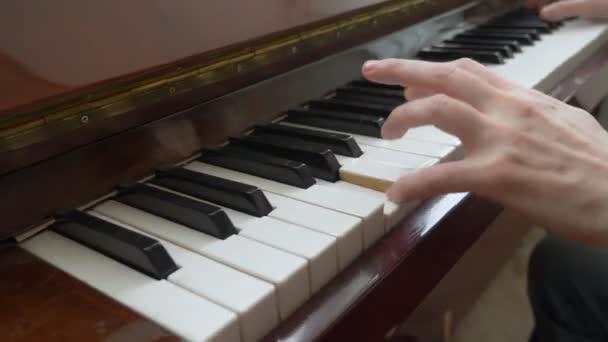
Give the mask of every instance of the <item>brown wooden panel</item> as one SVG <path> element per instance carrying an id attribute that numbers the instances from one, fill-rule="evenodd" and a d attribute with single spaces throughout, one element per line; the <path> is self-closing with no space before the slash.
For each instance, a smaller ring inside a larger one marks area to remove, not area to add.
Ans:
<path id="1" fill-rule="evenodd" d="M 159 103 L 142 105 L 128 113 L 98 120 L 61 133 L 50 130 L 36 136 L 37 140 L 15 150 L 10 149 L 0 154 L 0 175 L 43 160 L 131 128 L 139 126 L 196 105 L 208 100 L 310 63 L 333 54 L 401 29 L 468 3 L 473 0 L 448 0 L 438 3 L 430 2 L 403 17 L 396 15 L 359 30 L 356 34 L 344 35 L 329 44 L 302 46 L 297 53 L 281 61 L 258 67 L 238 77 L 207 85 L 174 95 L 159 95 Z M 3 51 L 0 44 L 0 95 L 7 95 L 7 101 L 36 101 L 18 110 L 6 112 L 0 116 L 0 123 L 9 127 L 23 120 L 30 122 L 40 108 L 64 108 L 81 105 L 86 109 L 98 98 L 102 99 L 120 89 L 127 93 L 130 86 L 157 76 L 169 74 L 201 64 L 218 54 L 249 48 L 253 42 L 249 40 L 222 49 L 202 52 L 187 58 L 158 66 L 141 73 L 134 71 L 107 82 L 96 81 L 90 84 L 76 85 L 45 78 L 26 66 L 16 57 L 9 55 L 2 57 Z M 341 2 L 337 6 L 323 5 L 334 9 L 333 16 L 304 25 L 304 27 L 314 27 L 326 23 L 336 24 L 343 17 L 364 7 L 366 12 L 375 6 L 362 6 L 381 2 L 380 1 Z M 292 28 L 256 38 L 256 42 L 264 41 L 298 31 L 305 28 Z M 46 101 L 40 101 L 47 92 L 69 94 Z M 98 55 L 96 60 L 99 68 L 103 69 L 108 57 L 104 55 Z M 395 2 L 403 4 L 405 0 L 382 1 L 382 5 Z M 82 62 L 70 64 L 70 70 L 79 68 Z M 166 46 L 159 46 L 159 52 L 171 51 Z M 3 72 L 9 73 L 7 78 L 1 77 Z M 64 122 L 48 113 L 57 122 Z M 3 84 L 2 80 L 10 80 L 9 84 Z M 351 11 L 339 12 L 350 7 Z M 114 49 L 110 44 L 107 49 Z M 133 60 L 134 66 L 139 61 Z"/>
<path id="2" fill-rule="evenodd" d="M 72 341 L 76 342 L 101 340 L 114 341 L 175 341 L 179 340 L 158 326 L 68 275 L 15 246 L 0 247 L 0 323 L 0 341 Z"/>
<path id="3" fill-rule="evenodd" d="M 31 1 L 4 1 L 0 6 L 0 78 L 0 90 L 10 88 L 11 92 L 0 91 L 0 112 L 15 106 L 68 92 L 107 80 L 134 74 L 193 56 L 207 55 L 236 44 L 245 45 L 255 39 L 265 38 L 295 29 L 333 20 L 338 17 L 389 2 L 385 0 L 360 0 L 352 1 L 330 0 L 264 0 L 254 1 L 234 0 L 212 1 L 188 0 L 169 1 L 121 0 L 95 1 L 58 0 L 46 3 Z"/>
<path id="4" fill-rule="evenodd" d="M 431 200 L 417 210 L 366 252 L 273 332 L 266 337 L 267 341 L 284 340 L 307 341 L 320 339 L 326 341 L 381 341 L 387 332 L 406 317 L 432 289 L 435 285 L 502 210 L 500 206 L 471 195 L 461 194 L 452 194 Z"/>

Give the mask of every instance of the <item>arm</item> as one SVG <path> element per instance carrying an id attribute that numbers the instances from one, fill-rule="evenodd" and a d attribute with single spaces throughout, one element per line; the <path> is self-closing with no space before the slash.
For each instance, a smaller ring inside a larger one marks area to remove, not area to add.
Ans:
<path id="1" fill-rule="evenodd" d="M 449 63 L 434 63 L 394 59 L 367 62 L 362 69 L 365 77 L 376 82 L 407 86 L 406 96 L 410 101 L 396 108 L 385 123 L 383 134 L 386 139 L 399 138 L 410 128 L 431 124 L 461 139 L 465 153 L 465 159 L 437 165 L 403 177 L 388 190 L 387 194 L 390 199 L 397 202 L 451 192 L 474 192 L 523 214 L 536 223 L 563 237 L 594 245 L 608 246 L 608 135 L 591 115 L 536 91 L 521 87 L 497 76 L 481 65 L 470 60 L 461 60 Z"/>

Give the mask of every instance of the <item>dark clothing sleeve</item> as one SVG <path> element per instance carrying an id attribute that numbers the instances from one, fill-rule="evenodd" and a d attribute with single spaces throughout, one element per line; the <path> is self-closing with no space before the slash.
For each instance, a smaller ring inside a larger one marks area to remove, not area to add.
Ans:
<path id="1" fill-rule="evenodd" d="M 608 341 L 608 249 L 596 249 L 581 245 L 571 241 L 565 241 L 549 235 L 536 246 L 530 258 L 528 281 L 528 293 L 535 320 L 535 327 L 530 342 L 585 342 Z"/>

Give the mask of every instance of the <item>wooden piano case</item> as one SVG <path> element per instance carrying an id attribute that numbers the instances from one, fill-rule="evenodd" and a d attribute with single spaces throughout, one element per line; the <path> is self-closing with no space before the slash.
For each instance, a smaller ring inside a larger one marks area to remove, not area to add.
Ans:
<path id="1" fill-rule="evenodd" d="M 146 177 L 156 166 L 183 161 L 208 144 L 215 144 L 258 123 L 272 120 L 282 109 L 321 94 L 339 83 L 356 77 L 364 57 L 352 48 L 470 4 L 471 1 L 392 0 L 327 1 L 181 1 L 158 3 L 139 1 L 61 1 L 44 4 L 17 2 L 2 4 L 0 41 L 0 133 L 0 277 L 0 338 L 7 341 L 176 340 L 157 325 L 20 249 L 15 237 L 23 237 L 50 220 L 57 208 L 81 206 L 105 194 L 121 181 Z M 471 194 L 451 194 L 428 200 L 267 336 L 266 340 L 382 341 L 386 332 L 404 319 L 418 304 L 501 211 L 502 207 Z M 560 84 L 552 95 L 565 101 L 573 97 L 581 82 L 608 61 L 608 48 L 603 48 Z"/>

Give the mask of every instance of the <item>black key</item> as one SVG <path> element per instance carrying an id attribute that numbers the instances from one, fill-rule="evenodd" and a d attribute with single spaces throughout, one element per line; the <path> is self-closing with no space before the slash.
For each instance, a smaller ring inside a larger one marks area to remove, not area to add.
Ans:
<path id="1" fill-rule="evenodd" d="M 528 23 L 530 24 L 524 22 L 520 23 L 516 22 L 511 23 L 492 22 L 478 26 L 478 28 L 489 29 L 508 29 L 512 28 L 517 29 L 529 29 L 534 31 L 540 34 L 547 33 L 551 33 L 552 29 L 549 24 L 543 23 L 537 23 L 539 24 L 532 23 Z"/>
<path id="2" fill-rule="evenodd" d="M 310 143 L 330 149 L 336 154 L 338 154 L 350 157 L 358 157 L 363 154 L 357 143 L 352 136 L 343 134 L 319 131 L 315 130 L 296 127 L 277 124 L 270 124 L 266 125 L 260 125 L 256 126 L 253 135 L 275 135 L 300 139 Z"/>
<path id="3" fill-rule="evenodd" d="M 548 26 L 552 31 L 562 25 L 560 22 L 553 22 L 545 21 L 538 17 L 539 16 L 533 15 L 535 16 L 506 16 L 492 21 L 492 23 L 502 24 L 515 26 L 516 25 L 531 25 Z"/>
<path id="4" fill-rule="evenodd" d="M 49 227 L 60 234 L 86 246 L 134 269 L 158 280 L 164 279 L 179 268 L 162 245 L 154 239 L 80 211 L 72 209 L 59 212 L 56 217 L 56 222 Z"/>
<path id="5" fill-rule="evenodd" d="M 405 100 L 397 101 L 384 97 L 373 96 L 349 92 L 344 92 L 336 90 L 332 99 L 349 101 L 362 102 L 372 104 L 376 104 L 385 106 L 395 108 L 405 102 Z"/>
<path id="6" fill-rule="evenodd" d="M 202 155 L 197 159 L 200 161 L 264 178 L 301 188 L 308 188 L 316 183 L 312 174 L 311 168 L 307 165 L 298 161 L 277 157 L 247 149 L 244 149 L 228 146 L 217 149 L 204 149 Z"/>
<path id="7" fill-rule="evenodd" d="M 358 93 L 372 96 L 385 97 L 390 98 L 395 100 L 399 100 L 404 101 L 404 90 L 401 88 L 396 90 L 394 89 L 389 89 L 366 87 L 350 85 L 346 86 L 338 87 L 338 91 L 339 90 Z"/>
<path id="8" fill-rule="evenodd" d="M 356 101 L 332 99 L 328 99 L 324 100 L 313 100 L 308 102 L 307 105 L 312 109 L 332 110 L 335 111 L 350 112 L 384 117 L 388 117 L 394 108 L 394 107 L 385 105 L 368 103 Z"/>
<path id="9" fill-rule="evenodd" d="M 481 39 L 513 40 L 516 41 L 522 45 L 533 45 L 533 40 L 529 37 L 525 35 L 513 33 L 506 33 L 479 32 L 475 33 L 461 33 L 455 36 L 458 38 Z"/>
<path id="10" fill-rule="evenodd" d="M 339 179 L 339 171 L 340 165 L 332 151 L 327 148 L 321 148 L 317 146 L 313 146 L 305 142 L 278 136 L 244 136 L 230 138 L 230 146 L 251 150 L 278 157 L 299 161 L 308 165 L 311 169 L 314 176 L 329 181 L 334 182 Z"/>
<path id="11" fill-rule="evenodd" d="M 517 34 L 530 40 L 531 41 L 540 40 L 540 35 L 535 30 L 519 29 L 491 29 L 477 28 L 466 31 L 466 33 L 475 34 L 500 34 L 498 35 L 505 34 Z"/>
<path id="12" fill-rule="evenodd" d="M 119 187 L 119 193 L 114 200 L 152 214 L 180 224 L 220 239 L 225 239 L 234 234 L 238 233 L 224 211 L 219 207 L 206 203 L 201 202 L 142 184 L 135 184 L 133 185 Z"/>
<path id="13" fill-rule="evenodd" d="M 349 133 L 381 138 L 381 130 L 384 123 L 385 119 L 381 117 L 371 116 L 362 114 L 342 112 L 318 110 L 297 109 L 287 111 L 287 116 L 283 121 L 304 125 L 316 127 Z"/>
<path id="14" fill-rule="evenodd" d="M 521 52 L 522 50 L 520 45 L 517 41 L 511 40 L 499 40 L 484 38 L 475 39 L 461 38 L 456 38 L 452 39 L 448 39 L 444 41 L 444 43 L 465 44 L 471 45 L 486 46 L 493 46 L 506 47 L 510 48 L 514 52 Z"/>
<path id="15" fill-rule="evenodd" d="M 389 106 L 397 106 L 405 102 L 405 99 L 403 90 L 391 90 L 350 86 L 343 87 L 340 87 L 335 90 L 335 99 L 341 99 L 352 100 L 362 102 L 369 102 L 383 104 Z"/>
<path id="16" fill-rule="evenodd" d="M 451 49 L 431 48 L 421 50 L 417 55 L 419 58 L 431 61 L 443 62 L 444 61 L 450 61 L 462 58 L 470 58 L 481 63 L 492 64 L 503 64 L 504 60 L 499 52 L 469 50 L 461 49 Z"/>
<path id="17" fill-rule="evenodd" d="M 560 26 L 561 26 L 562 22 L 551 22 L 542 20 L 537 14 L 529 14 L 525 15 L 519 14 L 511 14 L 498 18 L 491 22 L 496 23 L 514 25 L 518 24 L 521 25 L 525 24 L 528 25 L 533 25 L 544 24 L 548 25 L 552 30 Z"/>
<path id="18" fill-rule="evenodd" d="M 372 82 L 364 79 L 358 79 L 360 80 L 355 80 L 348 82 L 347 86 L 355 86 L 373 88 L 379 89 L 398 90 L 403 91 L 403 87 L 399 85 L 390 85 Z"/>
<path id="19" fill-rule="evenodd" d="M 211 202 L 249 214 L 258 217 L 262 217 L 268 215 L 273 209 L 263 192 L 257 187 L 181 168 L 173 167 L 168 167 L 157 170 L 156 177 L 148 182 L 160 186 L 204 200 Z"/>
<path id="20" fill-rule="evenodd" d="M 509 47 L 493 46 L 482 46 L 463 43 L 462 44 L 443 43 L 445 44 L 439 44 L 432 46 L 435 48 L 442 48 L 467 50 L 471 50 L 489 52 L 496 52 L 500 54 L 504 58 L 513 57 L 513 52 Z"/>

